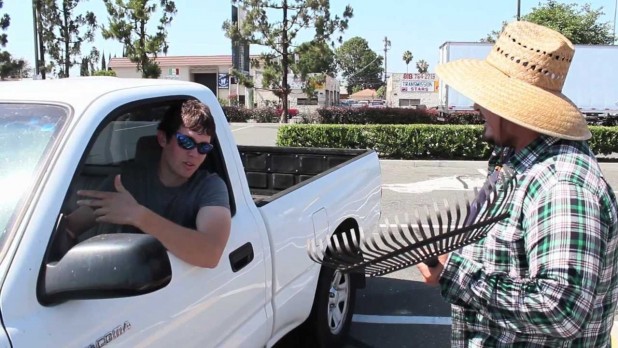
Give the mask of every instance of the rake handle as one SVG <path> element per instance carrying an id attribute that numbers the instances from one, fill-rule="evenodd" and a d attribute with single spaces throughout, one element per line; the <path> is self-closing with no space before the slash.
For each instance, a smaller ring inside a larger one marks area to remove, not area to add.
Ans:
<path id="1" fill-rule="evenodd" d="M 422 262 L 424 263 L 429 267 L 434 267 L 438 265 L 439 261 L 437 256 L 434 256 Z"/>

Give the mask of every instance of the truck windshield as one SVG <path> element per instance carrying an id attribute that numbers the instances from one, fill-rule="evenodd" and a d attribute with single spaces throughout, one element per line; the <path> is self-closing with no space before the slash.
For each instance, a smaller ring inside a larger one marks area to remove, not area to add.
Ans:
<path id="1" fill-rule="evenodd" d="M 11 230 L 20 212 L 27 206 L 29 198 L 47 156 L 62 126 L 68 115 L 68 110 L 64 107 L 53 105 L 31 104 L 0 103 L 0 187 L 2 193 L 0 197 L 0 250 L 4 249 L 8 234 Z"/>

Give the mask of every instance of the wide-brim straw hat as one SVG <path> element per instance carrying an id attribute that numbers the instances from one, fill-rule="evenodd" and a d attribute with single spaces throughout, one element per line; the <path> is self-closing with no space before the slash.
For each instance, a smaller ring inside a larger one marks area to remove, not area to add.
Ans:
<path id="1" fill-rule="evenodd" d="M 562 90 L 575 49 L 571 42 L 561 34 L 548 28 L 525 21 L 516 21 L 506 26 L 485 60 L 462 59 L 439 65 L 435 71 L 444 82 L 481 106 L 501 117 L 528 129 L 559 138 L 575 140 L 588 140 L 591 136 L 585 119 L 575 104 L 563 94 Z"/>

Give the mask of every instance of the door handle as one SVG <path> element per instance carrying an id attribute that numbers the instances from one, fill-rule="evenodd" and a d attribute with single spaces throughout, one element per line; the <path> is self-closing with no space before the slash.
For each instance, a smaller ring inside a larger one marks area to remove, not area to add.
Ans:
<path id="1" fill-rule="evenodd" d="M 254 253 L 252 245 L 249 241 L 243 245 L 229 254 L 229 258 L 231 266 L 233 272 L 236 272 L 243 268 L 247 265 L 252 261 L 254 257 Z"/>

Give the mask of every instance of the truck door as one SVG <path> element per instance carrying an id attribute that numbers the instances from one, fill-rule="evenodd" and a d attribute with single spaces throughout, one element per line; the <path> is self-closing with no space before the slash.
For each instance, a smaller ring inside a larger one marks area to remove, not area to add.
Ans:
<path id="1" fill-rule="evenodd" d="M 60 216 L 75 210 L 76 190 L 98 188 L 106 178 L 120 171 L 126 163 L 139 160 L 141 143 L 156 133 L 157 122 L 177 100 L 148 99 L 114 110 L 102 103 L 94 104 L 76 127 L 69 133 L 61 154 L 52 164 L 48 178 L 36 200 L 31 205 L 32 217 L 24 229 L 19 246 L 3 284 L 0 300 L 2 321 L 14 347 L 46 346 L 51 347 L 100 347 L 112 343 L 124 346 L 199 347 L 259 345 L 267 341 L 272 329 L 267 307 L 265 252 L 260 229 L 264 227 L 246 207 L 238 188 L 233 187 L 235 173 L 218 172 L 228 184 L 233 213 L 231 234 L 221 261 L 215 269 L 198 268 L 185 263 L 166 251 L 144 264 L 166 281 L 159 284 L 146 284 L 150 289 L 136 287 L 81 294 L 76 300 L 70 292 L 63 299 L 43 300 L 40 289 L 47 280 L 45 270 L 60 266 L 67 254 L 61 250 L 60 232 L 55 228 Z M 95 226 L 76 246 L 86 261 L 61 276 L 87 275 L 94 282 L 114 287 L 114 279 L 106 279 L 114 272 L 87 274 L 101 268 L 99 263 L 113 245 L 108 241 L 123 235 L 112 234 L 108 227 Z M 216 143 L 214 152 L 207 159 L 208 170 L 226 171 Z M 139 282 L 144 272 L 135 272 L 136 277 L 128 279 L 129 283 Z M 121 238 L 116 248 L 128 247 Z M 170 267 L 152 266 L 152 262 Z M 83 247 L 89 243 L 97 247 Z"/>

